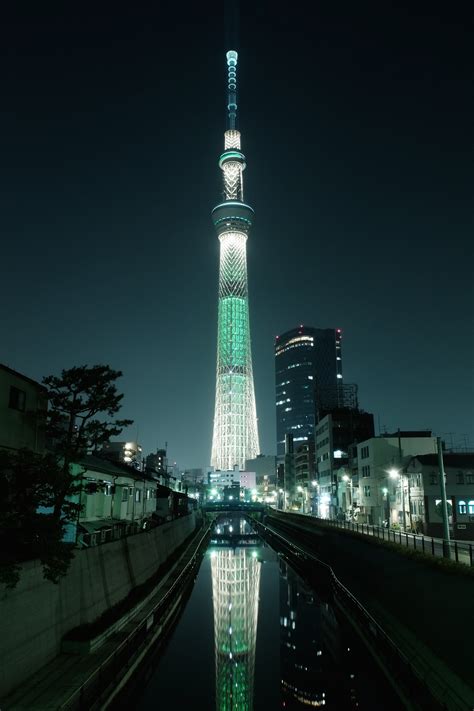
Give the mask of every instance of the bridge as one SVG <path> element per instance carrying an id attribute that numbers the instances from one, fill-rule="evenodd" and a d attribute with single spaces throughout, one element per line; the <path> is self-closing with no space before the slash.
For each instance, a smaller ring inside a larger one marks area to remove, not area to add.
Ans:
<path id="1" fill-rule="evenodd" d="M 203 511 L 210 513 L 233 513 L 237 512 L 246 514 L 255 513 L 263 515 L 267 508 L 265 504 L 254 502 L 243 502 L 235 500 L 229 500 L 227 501 L 208 501 L 203 506 Z"/>

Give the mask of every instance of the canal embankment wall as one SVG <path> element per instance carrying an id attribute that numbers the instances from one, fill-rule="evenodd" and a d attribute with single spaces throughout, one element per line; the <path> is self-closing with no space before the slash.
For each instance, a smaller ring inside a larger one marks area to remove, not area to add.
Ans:
<path id="1" fill-rule="evenodd" d="M 0 697 L 7 694 L 59 654 L 63 636 L 72 629 L 81 625 L 93 622 L 108 609 L 123 600 L 136 586 L 146 582 L 196 528 L 195 512 L 164 524 L 157 528 L 102 545 L 76 551 L 68 573 L 57 585 L 44 579 L 41 562 L 31 561 L 24 564 L 18 585 L 14 590 L 3 589 L 0 595 L 1 628 L 0 643 Z"/>
<path id="2" fill-rule="evenodd" d="M 310 517 L 275 513 L 266 517 L 266 522 L 278 529 L 278 524 L 282 522 L 293 527 L 296 542 L 298 538 L 297 529 L 303 530 L 308 544 L 307 534 L 311 533 L 311 551 L 324 562 L 331 566 L 338 578 L 359 600 L 408 656 L 424 658 L 428 666 L 449 679 L 450 670 L 455 676 L 451 685 L 458 686 L 461 680 L 470 690 L 474 702 L 474 676 L 471 657 L 466 651 L 467 640 L 474 638 L 474 607 L 472 603 L 474 590 L 474 577 L 463 569 L 458 573 L 434 567 L 404 553 L 405 549 L 398 552 L 394 546 L 385 544 L 375 539 L 320 524 Z"/>

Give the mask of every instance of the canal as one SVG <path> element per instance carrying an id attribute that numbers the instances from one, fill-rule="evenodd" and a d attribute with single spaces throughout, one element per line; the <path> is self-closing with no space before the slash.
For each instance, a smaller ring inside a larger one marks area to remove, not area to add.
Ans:
<path id="1" fill-rule="evenodd" d="M 187 603 L 162 649 L 148 660 L 120 707 L 137 709 L 184 708 L 223 711 L 241 711 L 324 707 L 330 709 L 401 709 L 402 705 L 364 645 L 327 596 L 310 587 L 292 568 L 284 558 L 258 537 L 244 518 L 238 515 L 218 520 Z"/>

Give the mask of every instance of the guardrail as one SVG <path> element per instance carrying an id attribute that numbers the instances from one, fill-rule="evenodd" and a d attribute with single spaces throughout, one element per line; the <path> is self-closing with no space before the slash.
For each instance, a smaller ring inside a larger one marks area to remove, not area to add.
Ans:
<path id="1" fill-rule="evenodd" d="M 102 696 L 119 675 L 123 676 L 128 669 L 132 666 L 134 654 L 139 651 L 144 641 L 159 632 L 161 621 L 174 611 L 176 604 L 175 596 L 180 588 L 183 593 L 199 563 L 199 559 L 203 546 L 207 544 L 207 539 L 211 528 L 209 524 L 201 537 L 190 559 L 171 586 L 163 596 L 151 609 L 146 618 L 139 623 L 136 627 L 93 672 L 58 708 L 63 709 L 84 709 L 102 708 L 100 702 Z M 193 540 L 189 546 L 195 545 Z"/>
<path id="2" fill-rule="evenodd" d="M 383 661 L 385 667 L 399 692 L 401 691 L 398 685 L 402 687 L 405 697 L 411 701 L 416 700 L 421 708 L 437 708 L 432 704 L 437 702 L 440 709 L 449 709 L 453 711 L 466 711 L 466 704 L 456 692 L 441 681 L 437 672 L 431 668 L 415 652 L 410 659 L 397 645 L 359 601 L 337 577 L 332 567 L 273 528 L 257 522 L 257 527 L 264 529 L 266 533 L 278 539 L 298 556 L 324 569 L 329 577 L 334 598 L 355 620 L 359 628 L 374 646 Z"/>
<path id="3" fill-rule="evenodd" d="M 427 536 L 420 534 L 415 534 L 391 528 L 386 528 L 363 523 L 358 523 L 318 518 L 310 514 L 302 514 L 275 509 L 280 513 L 287 515 L 316 521 L 320 524 L 351 531 L 361 534 L 371 536 L 416 550 L 425 554 L 437 557 L 444 557 L 469 566 L 474 566 L 474 547 L 472 543 L 454 540 L 448 542 L 441 539 Z"/>

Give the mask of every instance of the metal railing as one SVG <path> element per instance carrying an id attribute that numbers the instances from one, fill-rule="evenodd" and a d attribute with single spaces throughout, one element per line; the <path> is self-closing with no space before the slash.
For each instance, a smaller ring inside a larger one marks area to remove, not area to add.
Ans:
<path id="1" fill-rule="evenodd" d="M 297 517 L 312 520 L 322 525 L 352 531 L 359 534 L 370 536 L 389 542 L 413 549 L 421 553 L 437 557 L 444 557 L 469 566 L 474 566 L 474 547 L 472 543 L 455 540 L 447 542 L 442 539 L 403 531 L 399 529 L 387 528 L 364 523 L 357 523 L 349 521 L 338 521 L 319 518 L 309 514 L 302 514 L 276 510 L 290 517 Z"/>
<path id="2" fill-rule="evenodd" d="M 337 577 L 332 567 L 272 527 L 256 522 L 257 528 L 262 529 L 272 537 L 279 539 L 287 549 L 292 550 L 295 555 L 324 569 L 330 580 L 333 597 L 357 624 L 359 631 L 375 648 L 397 689 L 401 686 L 406 697 L 419 703 L 421 708 L 436 708 L 432 702 L 438 702 L 439 708 L 457 711 L 465 711 L 466 705 L 457 692 L 442 681 L 437 671 L 429 666 L 417 653 L 412 652 L 409 658 L 397 645 L 359 601 Z"/>
<path id="3" fill-rule="evenodd" d="M 199 559 L 203 546 L 206 545 L 211 526 L 208 524 L 189 560 L 171 586 L 159 601 L 152 607 L 147 615 L 125 639 L 121 641 L 111 654 L 101 663 L 79 687 L 75 689 L 67 699 L 60 704 L 59 709 L 87 709 L 98 708 L 102 697 L 118 676 L 123 676 L 133 663 L 135 654 L 140 651 L 144 641 L 157 633 L 161 622 L 176 605 L 176 595 L 179 589 L 184 591 L 190 582 L 196 568 L 199 564 Z M 195 545 L 193 540 L 188 547 Z"/>

